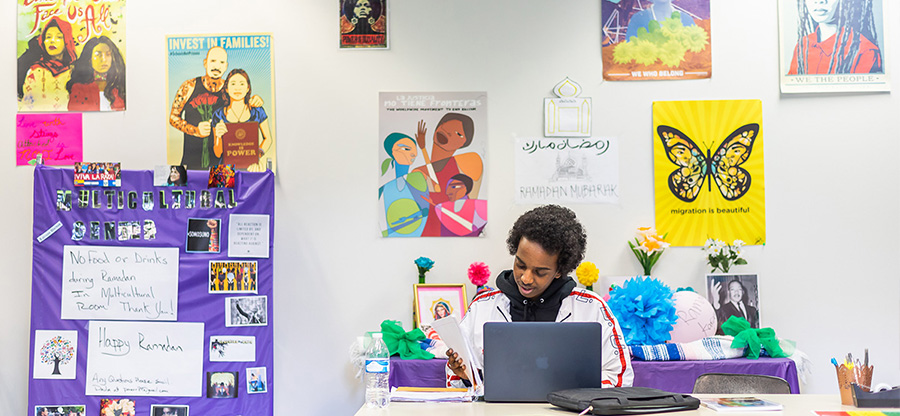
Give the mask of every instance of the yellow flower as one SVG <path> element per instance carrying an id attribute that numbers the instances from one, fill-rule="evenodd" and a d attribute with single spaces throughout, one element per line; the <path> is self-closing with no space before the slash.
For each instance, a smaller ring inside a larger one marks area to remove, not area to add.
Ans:
<path id="1" fill-rule="evenodd" d="M 633 43 L 629 42 L 621 42 L 614 48 L 613 53 L 614 62 L 621 64 L 628 63 L 633 60 Z"/>
<path id="2" fill-rule="evenodd" d="M 656 252 L 660 252 L 664 250 L 671 245 L 660 238 L 649 237 L 642 242 L 638 248 L 642 251 L 648 254 L 652 254 Z"/>
<path id="3" fill-rule="evenodd" d="M 704 29 L 696 26 L 686 27 L 682 41 L 687 48 L 687 49 L 693 52 L 699 52 L 705 49 L 708 42 L 708 34 Z"/>
<path id="4" fill-rule="evenodd" d="M 656 229 L 652 227 L 639 227 L 637 230 L 637 236 L 642 240 L 646 240 L 650 238 L 661 239 L 658 235 L 658 233 Z"/>
<path id="5" fill-rule="evenodd" d="M 686 48 L 679 41 L 672 39 L 663 44 L 659 51 L 660 55 L 660 59 L 663 64 L 670 67 L 675 67 L 679 65 L 684 58 Z"/>
<path id="6" fill-rule="evenodd" d="M 658 48 L 654 43 L 636 38 L 634 50 L 634 60 L 638 63 L 644 65 L 649 65 L 655 63 L 658 58 Z"/>
<path id="7" fill-rule="evenodd" d="M 598 280 L 599 274 L 599 270 L 594 263 L 588 261 L 584 261 L 578 266 L 576 270 L 576 275 L 580 283 L 587 287 L 592 285 Z"/>

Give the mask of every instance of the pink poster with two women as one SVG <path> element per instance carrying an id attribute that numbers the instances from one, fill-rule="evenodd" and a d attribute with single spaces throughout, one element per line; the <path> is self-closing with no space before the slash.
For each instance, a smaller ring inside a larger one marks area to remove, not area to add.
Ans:
<path id="1" fill-rule="evenodd" d="M 18 112 L 113 111 L 123 111 L 126 107 L 125 54 L 125 0 L 17 0 L 17 86 Z"/>

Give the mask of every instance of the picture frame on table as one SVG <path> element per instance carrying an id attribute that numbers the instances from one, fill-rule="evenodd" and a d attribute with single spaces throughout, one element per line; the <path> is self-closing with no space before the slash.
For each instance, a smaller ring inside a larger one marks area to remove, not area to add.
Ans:
<path id="1" fill-rule="evenodd" d="M 715 273 L 706 275 L 707 298 L 715 310 L 718 322 L 716 334 L 723 335 L 721 325 L 732 316 L 744 317 L 750 324 L 752 328 L 760 329 L 760 305 L 758 281 L 758 274 Z"/>
<path id="2" fill-rule="evenodd" d="M 414 327 L 419 328 L 430 326 L 433 321 L 447 316 L 454 315 L 461 321 L 465 314 L 467 307 L 465 284 L 414 284 Z"/>

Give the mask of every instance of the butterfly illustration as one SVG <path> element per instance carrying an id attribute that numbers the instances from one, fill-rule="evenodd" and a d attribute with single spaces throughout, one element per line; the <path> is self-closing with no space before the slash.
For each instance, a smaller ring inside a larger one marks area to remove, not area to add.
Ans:
<path id="1" fill-rule="evenodd" d="M 696 199 L 707 176 L 713 177 L 708 186 L 710 193 L 713 180 L 725 199 L 731 201 L 739 199 L 749 190 L 751 183 L 751 174 L 740 166 L 749 158 L 755 140 L 759 131 L 759 124 L 752 123 L 740 127 L 730 134 L 718 147 L 712 156 L 708 147 L 705 155 L 696 143 L 678 129 L 664 125 L 658 126 L 657 131 L 670 161 L 680 167 L 669 175 L 668 186 L 675 197 L 686 202 L 691 202 Z"/>

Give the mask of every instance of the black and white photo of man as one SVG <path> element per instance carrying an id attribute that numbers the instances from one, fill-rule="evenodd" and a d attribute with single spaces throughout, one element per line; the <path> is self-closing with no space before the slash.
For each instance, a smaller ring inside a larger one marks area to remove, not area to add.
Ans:
<path id="1" fill-rule="evenodd" d="M 736 316 L 746 319 L 752 328 L 759 328 L 759 302 L 757 280 L 757 275 L 707 275 L 708 289 L 708 299 L 715 310 L 718 319 L 717 334 L 722 335 L 721 325 L 732 316 Z"/>

